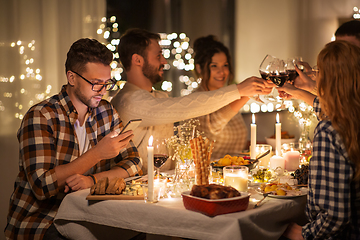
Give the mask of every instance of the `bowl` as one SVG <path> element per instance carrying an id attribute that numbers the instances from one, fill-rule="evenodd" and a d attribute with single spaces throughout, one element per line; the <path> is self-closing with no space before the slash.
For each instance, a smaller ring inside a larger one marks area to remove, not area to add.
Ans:
<path id="1" fill-rule="evenodd" d="M 255 168 L 258 163 L 259 162 L 254 159 L 250 159 L 250 157 L 246 154 L 238 154 L 232 153 L 234 154 L 226 154 L 228 155 L 238 157 L 243 157 L 244 159 L 249 161 L 249 164 L 239 165 L 235 165 L 238 166 L 245 166 L 249 168 L 249 170 Z M 217 165 L 217 164 L 220 159 L 216 159 L 210 163 L 211 167 L 213 168 L 224 169 L 222 168 L 226 166 L 224 165 Z"/>
<path id="2" fill-rule="evenodd" d="M 182 192 L 182 196 L 184 207 L 188 210 L 199 212 L 208 216 L 213 217 L 217 215 L 225 214 L 230 213 L 242 211 L 246 210 L 248 206 L 250 194 L 246 192 L 240 192 L 241 196 L 229 198 L 219 199 L 208 199 L 192 196 L 190 195 L 190 191 Z"/>
<path id="3" fill-rule="evenodd" d="M 276 139 L 274 138 L 266 138 L 265 136 L 266 143 L 272 146 L 273 150 L 276 148 Z M 295 143 L 295 138 L 291 138 L 287 139 L 283 138 L 281 140 L 281 145 L 287 143 L 287 144 L 290 143 Z"/>

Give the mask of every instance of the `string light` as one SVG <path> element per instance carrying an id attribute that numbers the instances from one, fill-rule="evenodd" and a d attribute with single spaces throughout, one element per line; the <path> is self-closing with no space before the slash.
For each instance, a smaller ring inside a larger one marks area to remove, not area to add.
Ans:
<path id="1" fill-rule="evenodd" d="M 164 70 L 168 71 L 173 67 L 182 73 L 181 74 L 178 79 L 180 82 L 185 84 L 186 88 L 180 90 L 180 95 L 183 96 L 190 94 L 193 90 L 197 88 L 199 85 L 195 79 L 190 73 L 194 68 L 194 60 L 192 56 L 193 50 L 190 46 L 190 38 L 184 33 L 176 34 L 178 33 L 172 33 L 168 34 L 164 33 L 160 33 L 160 37 L 161 39 L 159 43 L 162 48 L 163 57 L 167 59 L 168 63 L 164 65 Z M 168 89 L 164 91 L 171 91 L 172 87 L 169 86 L 173 83 L 166 81 L 164 81 L 161 87 L 163 90 Z"/>
<path id="2" fill-rule="evenodd" d="M 358 7 L 354 6 L 356 7 L 353 7 L 353 18 L 356 19 L 360 19 L 360 9 L 359 11 Z"/>
<path id="3" fill-rule="evenodd" d="M 14 75 L 6 76 L 0 76 L 1 89 L 0 92 L 0 113 L 3 114 L 2 117 L 8 120 L 9 116 L 12 116 L 16 119 L 21 120 L 30 106 L 50 96 L 51 85 L 48 85 L 42 93 L 43 88 L 41 70 L 38 65 L 36 50 L 36 43 L 34 39 L 29 42 L 19 40 L 8 43 L 1 43 L 2 47 L 8 47 L 10 52 L 14 54 L 19 53 L 19 59 L 20 71 L 18 76 Z M 12 125 L 18 127 L 18 124 Z"/>

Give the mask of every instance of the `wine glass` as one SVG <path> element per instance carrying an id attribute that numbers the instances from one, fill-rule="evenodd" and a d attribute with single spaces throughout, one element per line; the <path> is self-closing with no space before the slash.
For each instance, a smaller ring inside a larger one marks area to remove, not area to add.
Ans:
<path id="1" fill-rule="evenodd" d="M 165 163 L 168 159 L 169 157 L 169 153 L 167 145 L 165 139 L 154 139 L 153 145 L 154 149 L 154 167 L 156 168 L 158 179 L 160 176 L 160 169 Z"/>
<path id="2" fill-rule="evenodd" d="M 275 61 L 277 58 L 269 54 L 267 54 L 262 61 L 259 68 L 259 72 L 261 76 L 264 80 L 268 80 L 270 79 L 269 76 L 275 62 Z M 255 100 L 260 102 L 265 103 L 267 99 L 264 100 L 263 98 L 267 98 L 268 97 L 262 96 L 257 95 L 253 97 Z"/>
<path id="3" fill-rule="evenodd" d="M 270 73 L 269 77 L 271 81 L 275 84 L 280 87 L 284 85 L 284 83 L 288 80 L 289 76 L 287 71 L 286 70 L 284 61 L 279 59 L 276 59 L 274 64 L 272 66 L 272 70 Z"/>
<path id="4" fill-rule="evenodd" d="M 302 66 L 303 58 L 298 56 L 299 57 L 294 57 L 293 60 L 294 58 L 294 62 L 298 68 L 300 70 L 304 72 L 305 68 L 305 67 L 303 64 Z"/>
<path id="5" fill-rule="evenodd" d="M 296 64 L 296 62 L 295 58 L 288 58 L 285 62 L 285 68 L 287 72 L 289 77 L 288 80 L 291 84 L 293 84 L 295 79 L 298 75 L 298 73 L 297 73 L 295 68 Z"/>
<path id="6" fill-rule="evenodd" d="M 259 70 L 261 77 L 265 80 L 269 80 L 269 75 L 271 71 L 272 73 L 272 69 L 274 65 L 277 58 L 269 54 L 268 53 L 262 61 L 260 65 Z"/>
<path id="7" fill-rule="evenodd" d="M 261 75 L 264 80 L 270 80 L 275 84 L 278 86 L 282 86 L 287 80 L 288 78 L 288 74 L 286 71 L 285 66 L 285 62 L 273 56 L 268 54 L 268 56 L 267 54 L 260 65 L 259 70 L 259 71 Z M 279 98 L 277 90 L 274 87 L 269 95 L 261 96 L 260 97 L 263 101 L 264 102 L 281 102 L 280 107 L 282 104 L 282 100 Z"/>

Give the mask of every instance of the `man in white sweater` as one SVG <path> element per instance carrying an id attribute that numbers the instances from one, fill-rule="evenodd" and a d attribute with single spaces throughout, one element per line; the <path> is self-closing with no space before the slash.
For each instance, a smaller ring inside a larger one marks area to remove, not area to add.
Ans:
<path id="1" fill-rule="evenodd" d="M 139 152 L 142 159 L 143 167 L 143 172 L 147 173 L 147 146 L 149 137 L 152 135 L 156 138 L 169 138 L 174 134 L 173 127 L 173 123 L 184 120 L 197 117 L 211 113 L 244 96 L 253 96 L 259 94 L 269 94 L 274 85 L 268 83 L 262 79 L 257 77 L 251 77 L 238 84 L 231 85 L 214 91 L 210 91 L 194 93 L 187 96 L 171 98 L 164 92 L 154 90 L 152 85 L 163 80 L 163 70 L 164 66 L 167 62 L 163 56 L 161 47 L 159 45 L 160 35 L 141 29 L 130 29 L 120 38 L 119 50 L 120 58 L 127 76 L 127 82 L 111 102 L 118 112 L 124 124 L 132 119 L 141 119 L 143 120 L 140 126 L 134 130 L 134 136 L 133 140 Z M 169 161 L 161 168 L 164 170 L 173 168 L 173 161 Z"/>

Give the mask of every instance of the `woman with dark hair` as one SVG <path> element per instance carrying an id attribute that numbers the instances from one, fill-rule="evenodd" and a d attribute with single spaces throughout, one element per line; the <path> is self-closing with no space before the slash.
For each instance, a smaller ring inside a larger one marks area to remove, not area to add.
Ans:
<path id="1" fill-rule="evenodd" d="M 249 100 L 249 97 L 241 97 L 241 98 L 231 103 L 215 112 L 198 118 L 200 122 L 199 130 L 205 134 L 210 140 L 216 140 L 212 154 L 213 158 L 222 158 L 225 154 L 238 153 L 246 147 L 247 141 L 247 128 L 239 111 L 244 104 Z M 209 35 L 209 36 L 196 39 L 194 43 L 194 51 L 195 71 L 198 78 L 201 78 L 200 86 L 197 91 L 211 91 L 216 90 L 230 84 L 233 79 L 233 74 L 230 54 L 228 48 L 222 43 L 216 40 L 215 36 Z"/>
<path id="2" fill-rule="evenodd" d="M 317 78 L 318 96 L 314 101 L 314 108 L 320 120 L 315 130 L 313 145 L 313 154 L 309 166 L 309 190 L 307 202 L 307 215 L 310 222 L 302 227 L 296 224 L 290 224 L 284 236 L 290 239 L 360 239 L 360 135 L 360 126 L 358 122 L 360 118 L 360 48 L 345 41 L 335 41 L 327 44 L 319 54 L 317 64 L 319 71 Z M 289 85 L 285 85 L 282 90 L 293 95 L 297 91 L 303 91 L 294 89 Z"/>

